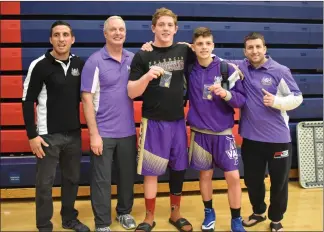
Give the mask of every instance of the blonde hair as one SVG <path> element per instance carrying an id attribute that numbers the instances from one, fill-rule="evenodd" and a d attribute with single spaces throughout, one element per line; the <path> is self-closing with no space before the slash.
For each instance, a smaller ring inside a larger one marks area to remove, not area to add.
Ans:
<path id="1" fill-rule="evenodd" d="M 111 16 L 108 18 L 107 19 L 104 23 L 103 31 L 107 31 L 106 30 L 108 26 L 109 21 L 114 19 L 118 19 L 122 20 L 125 26 L 126 29 L 126 26 L 125 21 L 121 18 L 123 17 L 117 16 Z"/>
<path id="2" fill-rule="evenodd" d="M 162 7 L 164 8 L 161 8 L 157 9 L 152 18 L 152 25 L 155 26 L 156 26 L 156 24 L 159 18 L 163 16 L 169 16 L 173 18 L 175 25 L 177 25 L 177 15 L 175 14 L 169 9 Z"/>

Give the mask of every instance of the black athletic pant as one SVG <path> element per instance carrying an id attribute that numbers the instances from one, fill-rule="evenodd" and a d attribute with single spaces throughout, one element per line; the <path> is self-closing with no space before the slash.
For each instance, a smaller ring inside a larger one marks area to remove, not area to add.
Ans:
<path id="1" fill-rule="evenodd" d="M 135 135 L 128 137 L 115 139 L 109 138 L 103 138 L 103 153 L 100 157 L 92 153 L 91 156 L 91 182 L 90 180 L 91 202 L 93 211 L 95 218 L 95 227 L 105 227 L 110 226 L 111 222 L 111 181 L 112 163 L 113 161 L 117 171 L 117 188 L 118 196 L 117 194 L 118 201 L 116 209 L 117 214 L 121 215 L 130 213 L 132 209 L 134 197 L 134 191 L 133 191 L 136 174 L 136 158 L 137 154 L 136 145 L 136 136 Z"/>
<path id="2" fill-rule="evenodd" d="M 257 214 L 261 214 L 265 213 L 267 206 L 264 201 L 265 195 L 265 186 L 264 182 L 266 167 L 267 163 L 271 182 L 270 195 L 270 204 L 268 214 L 269 219 L 273 221 L 278 221 L 282 220 L 287 207 L 288 195 L 288 187 L 289 173 L 291 166 L 291 158 L 292 154 L 291 143 L 269 143 L 254 141 L 246 139 L 243 139 L 242 150 L 242 158 L 244 166 L 244 180 L 248 190 L 249 198 L 253 208 L 253 212 Z"/>
<path id="3" fill-rule="evenodd" d="M 78 212 L 74 207 L 77 194 L 80 175 L 80 165 L 82 153 L 81 146 L 81 132 L 79 128 L 78 130 L 70 131 L 71 132 L 40 135 L 49 146 L 47 147 L 42 146 L 42 147 L 46 156 L 41 159 L 37 157 L 36 172 L 36 218 L 36 224 L 38 229 L 41 230 L 51 231 L 54 227 L 50 221 L 53 215 L 53 210 L 52 187 L 54 182 L 58 161 L 61 172 L 61 200 L 62 204 L 61 209 L 62 222 L 64 223 L 77 218 Z"/>

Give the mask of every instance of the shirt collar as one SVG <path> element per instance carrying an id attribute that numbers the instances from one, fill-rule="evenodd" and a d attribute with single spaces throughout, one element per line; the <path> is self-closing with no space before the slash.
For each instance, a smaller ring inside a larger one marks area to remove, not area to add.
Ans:
<path id="1" fill-rule="evenodd" d="M 59 60 L 52 56 L 50 52 L 54 49 L 48 49 L 46 53 L 45 52 L 45 57 L 51 61 L 51 63 L 53 63 L 59 61 Z M 70 52 L 69 57 L 70 60 L 73 56 Z"/>
<path id="2" fill-rule="evenodd" d="M 101 55 L 104 60 L 109 59 L 115 59 L 111 57 L 108 51 L 106 46 L 104 46 L 100 51 Z M 129 57 L 129 56 L 128 52 L 124 49 L 122 51 L 122 60 L 127 57 Z"/>
<path id="3" fill-rule="evenodd" d="M 269 69 L 273 60 L 272 59 L 269 55 L 264 56 L 267 58 L 267 61 L 258 68 L 260 68 Z M 254 67 L 249 61 L 246 57 L 244 60 L 246 62 L 247 66 Z"/>

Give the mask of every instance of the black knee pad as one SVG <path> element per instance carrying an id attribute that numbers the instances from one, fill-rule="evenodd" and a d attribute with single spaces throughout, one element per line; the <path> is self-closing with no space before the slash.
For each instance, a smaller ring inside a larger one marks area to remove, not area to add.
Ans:
<path id="1" fill-rule="evenodd" d="M 169 177 L 169 181 L 170 193 L 174 195 L 178 195 L 182 193 L 182 190 L 184 179 L 185 174 L 186 170 L 178 171 L 177 171 L 170 169 L 169 173 L 170 173 Z"/>

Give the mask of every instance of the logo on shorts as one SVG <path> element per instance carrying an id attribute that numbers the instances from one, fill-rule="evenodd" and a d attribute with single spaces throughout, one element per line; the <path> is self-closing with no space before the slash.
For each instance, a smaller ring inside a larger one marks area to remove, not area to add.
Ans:
<path id="1" fill-rule="evenodd" d="M 277 159 L 285 158 L 289 156 L 289 154 L 288 150 L 284 150 L 286 151 L 275 152 L 274 154 L 274 158 Z"/>
<path id="2" fill-rule="evenodd" d="M 137 141 L 138 145 L 138 154 L 139 154 L 141 150 L 141 145 L 142 141 L 143 137 L 142 139 L 144 127 L 143 126 L 143 122 L 140 123 L 140 128 L 138 138 L 138 143 Z"/>
<path id="3" fill-rule="evenodd" d="M 73 69 L 72 67 L 71 72 L 71 74 L 74 76 L 79 76 L 80 74 L 79 70 L 77 69 L 79 68 Z"/>
<path id="4" fill-rule="evenodd" d="M 268 85 L 268 86 L 272 84 L 272 78 L 270 77 L 263 77 L 261 81 L 262 85 Z"/>
<path id="5" fill-rule="evenodd" d="M 234 137 L 230 137 L 226 136 L 226 140 L 229 141 L 229 149 L 225 151 L 229 159 L 234 159 L 234 165 L 238 165 L 238 155 L 234 139 Z"/>

